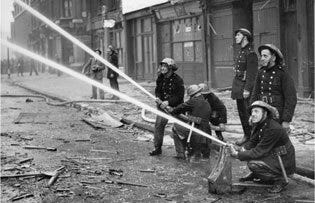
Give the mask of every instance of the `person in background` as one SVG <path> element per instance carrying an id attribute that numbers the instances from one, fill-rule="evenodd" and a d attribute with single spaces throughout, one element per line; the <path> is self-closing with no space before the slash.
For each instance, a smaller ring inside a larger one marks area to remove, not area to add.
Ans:
<path id="1" fill-rule="evenodd" d="M 99 61 L 95 58 L 90 58 L 89 60 L 84 66 L 82 70 L 82 73 L 91 78 L 101 83 L 103 83 L 103 70 L 105 69 L 105 65 L 101 62 Z M 92 95 L 91 99 L 97 99 L 97 90 L 98 88 L 94 86 L 92 86 Z M 99 89 L 99 95 L 100 99 L 104 99 L 104 91 L 101 89 Z M 97 49 L 94 51 L 100 55 L 102 54 L 102 51 L 98 49 Z"/>
<path id="2" fill-rule="evenodd" d="M 117 78 L 118 78 L 119 74 L 115 71 L 110 68 L 108 68 L 107 73 L 107 78 L 109 79 L 111 88 L 115 89 L 115 90 L 119 91 L 119 86 Z M 118 53 L 112 45 L 109 45 L 107 50 L 108 60 L 109 62 L 117 68 L 119 68 L 118 61 Z M 114 95 L 111 99 L 118 99 L 120 98 Z"/>
<path id="3" fill-rule="evenodd" d="M 280 115 L 278 121 L 283 127 L 289 131 L 290 129 L 289 125 L 292 120 L 297 102 L 297 95 L 296 90 L 293 79 L 289 74 L 283 62 L 283 56 L 280 50 L 275 46 L 271 44 L 266 44 L 259 47 L 258 50 L 261 57 L 261 64 L 262 66 L 259 70 L 256 79 L 253 91 L 251 98 L 252 103 L 258 100 L 263 101 L 277 108 Z"/>
<path id="4" fill-rule="evenodd" d="M 168 106 L 173 107 L 177 106 L 183 102 L 184 98 L 184 91 L 185 93 L 184 83 L 181 77 L 174 72 L 179 68 L 176 65 L 174 60 L 170 58 L 164 58 L 160 63 L 159 71 L 158 77 L 156 81 L 155 96 L 157 97 L 156 101 L 158 110 L 163 111 Z M 156 118 L 154 134 L 154 150 L 149 153 L 150 156 L 154 156 L 162 154 L 162 149 L 164 134 L 165 127 L 167 124 L 168 120 L 158 115 Z"/>
<path id="5" fill-rule="evenodd" d="M 242 140 L 237 141 L 236 144 L 241 145 L 249 139 L 251 131 L 251 127 L 248 123 L 249 115 L 248 110 L 250 97 L 254 84 L 255 78 L 258 68 L 258 59 L 253 47 L 252 42 L 253 38 L 251 32 L 243 28 L 241 28 L 235 31 L 235 40 L 236 44 L 240 45 L 241 47 L 237 57 L 235 61 L 235 65 L 234 69 L 235 75 L 233 80 L 232 87 L 231 98 L 236 100 L 237 107 L 241 123 L 243 128 L 244 134 Z"/>
<path id="6" fill-rule="evenodd" d="M 17 76 L 21 75 L 22 76 L 23 76 L 24 68 L 24 62 L 23 57 L 21 57 L 18 59 L 17 66 Z"/>
<path id="7" fill-rule="evenodd" d="M 279 119 L 279 114 L 276 108 L 262 101 L 255 101 L 249 109 L 251 113 L 250 121 L 253 126 L 253 130 L 249 141 L 248 141 L 241 147 L 233 145 L 229 145 L 231 150 L 231 156 L 243 161 L 247 161 L 247 166 L 251 172 L 246 177 L 240 178 L 240 182 L 249 181 L 253 181 L 268 184 L 273 184 L 273 187 L 268 191 L 272 193 L 277 193 L 282 191 L 288 183 L 286 180 L 287 175 L 290 175 L 294 173 L 296 168 L 295 154 L 295 150 L 286 131 L 278 122 L 273 119 Z"/>
<path id="8" fill-rule="evenodd" d="M 31 59 L 30 62 L 30 70 L 31 68 L 30 73 L 29 75 L 32 76 L 32 72 L 34 71 L 36 75 L 38 75 L 37 68 L 36 70 L 34 59 Z"/>

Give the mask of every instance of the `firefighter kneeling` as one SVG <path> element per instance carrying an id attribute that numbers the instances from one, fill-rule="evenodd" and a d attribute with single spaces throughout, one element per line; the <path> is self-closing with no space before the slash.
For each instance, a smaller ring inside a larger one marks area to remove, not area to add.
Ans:
<path id="1" fill-rule="evenodd" d="M 251 114 L 250 123 L 254 126 L 249 140 L 244 145 L 244 147 L 240 148 L 234 145 L 230 145 L 231 152 L 231 156 L 243 161 L 248 161 L 247 165 L 251 173 L 245 177 L 239 179 L 241 182 L 248 181 L 255 181 L 273 185 L 273 187 L 268 191 L 272 193 L 277 193 L 282 191 L 288 183 L 287 175 L 290 175 L 294 173 L 296 168 L 295 159 L 295 150 L 290 140 L 286 131 L 279 123 L 274 120 L 278 118 L 279 114 L 276 108 L 262 101 L 255 101 L 250 107 Z"/>
<path id="2" fill-rule="evenodd" d="M 192 126 L 197 128 L 211 135 L 211 129 L 209 124 L 209 120 L 211 112 L 211 109 L 209 104 L 203 97 L 201 93 L 202 88 L 197 85 L 190 85 L 187 90 L 187 95 L 190 97 L 189 100 L 181 104 L 174 108 L 168 108 L 169 112 L 183 120 L 189 122 Z M 173 136 L 177 155 L 176 158 L 181 159 L 186 159 L 185 150 L 188 149 L 188 156 L 191 157 L 191 161 L 196 162 L 200 161 L 201 155 L 209 158 L 210 152 L 208 145 L 210 140 L 196 133 L 194 133 L 190 130 L 186 128 L 176 124 L 174 124 L 173 131 Z M 178 115 L 182 113 L 187 113 L 188 115 L 186 119 Z"/>

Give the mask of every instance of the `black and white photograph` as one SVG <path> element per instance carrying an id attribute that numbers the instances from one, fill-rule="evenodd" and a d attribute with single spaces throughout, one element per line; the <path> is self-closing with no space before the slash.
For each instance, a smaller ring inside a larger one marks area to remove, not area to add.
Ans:
<path id="1" fill-rule="evenodd" d="M 315 164 L 314 39 L 314 0 L 0 0 L 0 50 L 1 70 L 0 171 L 0 202 L 47 203 L 129 203 L 307 203 L 315 203 Z"/>

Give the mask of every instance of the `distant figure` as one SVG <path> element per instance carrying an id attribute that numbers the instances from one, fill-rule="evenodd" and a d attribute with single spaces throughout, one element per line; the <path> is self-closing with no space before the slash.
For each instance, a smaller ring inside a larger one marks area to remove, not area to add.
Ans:
<path id="1" fill-rule="evenodd" d="M 89 60 L 84 66 L 82 70 L 82 73 L 91 78 L 101 83 L 103 83 L 103 70 L 105 69 L 105 65 L 99 61 L 95 58 L 90 58 Z M 93 86 L 92 87 L 92 95 L 91 99 L 97 99 L 97 87 Z M 101 89 L 99 89 L 99 95 L 100 99 L 104 99 L 104 91 Z M 102 54 L 101 50 L 97 49 L 94 51 L 100 55 Z"/>
<path id="2" fill-rule="evenodd" d="M 119 85 L 117 79 L 119 75 L 119 74 L 110 68 L 108 68 L 107 75 L 108 80 L 109 78 L 111 88 L 112 88 L 119 91 Z M 113 65 L 118 68 L 118 54 L 117 52 L 112 45 L 109 45 L 108 48 L 107 52 L 108 56 L 108 61 Z M 120 98 L 114 95 L 112 98 L 113 99 L 118 99 Z"/>
<path id="3" fill-rule="evenodd" d="M 21 75 L 22 76 L 23 76 L 24 68 L 24 61 L 22 57 L 21 56 L 18 60 L 17 65 L 17 76 Z"/>
<path id="4" fill-rule="evenodd" d="M 60 60 L 61 61 L 59 56 L 58 55 L 57 53 L 55 56 L 55 61 L 59 64 L 60 64 Z M 59 70 L 57 70 L 57 75 L 59 78 L 62 74 L 63 73 Z"/>
<path id="5" fill-rule="evenodd" d="M 30 76 L 32 76 L 32 72 L 34 71 L 37 76 L 38 74 L 38 72 L 35 65 L 34 59 L 31 59 L 30 65 L 31 67 L 29 68 L 31 68 L 30 72 Z"/>

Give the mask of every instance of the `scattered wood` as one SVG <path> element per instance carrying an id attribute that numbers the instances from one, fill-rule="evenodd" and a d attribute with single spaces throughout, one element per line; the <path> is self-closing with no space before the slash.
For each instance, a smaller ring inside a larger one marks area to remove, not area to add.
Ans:
<path id="1" fill-rule="evenodd" d="M 57 148 L 49 147 L 35 146 L 25 146 L 22 148 L 27 149 L 43 149 L 49 151 L 57 151 Z"/>
<path id="2" fill-rule="evenodd" d="M 18 164 L 27 163 L 25 162 L 33 161 L 35 159 L 33 158 L 26 158 L 28 159 L 24 159 L 18 162 Z"/>
<path id="3" fill-rule="evenodd" d="M 92 149 L 89 151 L 94 152 L 108 153 L 117 154 L 119 153 L 116 151 L 100 150 Z"/>
<path id="4" fill-rule="evenodd" d="M 115 160 L 108 162 L 106 162 L 106 164 L 115 163 L 116 162 L 129 161 L 135 160 L 135 158 L 129 158 L 125 159 Z"/>
<path id="5" fill-rule="evenodd" d="M 149 186 L 141 184 L 131 183 L 132 182 L 117 181 L 107 180 L 103 180 L 104 183 L 111 184 L 126 185 L 134 186 L 143 187 L 149 187 Z"/>
<path id="6" fill-rule="evenodd" d="M 109 127 L 107 126 L 106 126 L 97 122 L 90 120 L 92 119 L 86 118 L 82 118 L 82 122 L 83 121 L 88 124 L 92 126 L 93 128 L 98 129 L 105 129 Z"/>
<path id="7" fill-rule="evenodd" d="M 315 123 L 315 121 L 313 120 L 305 119 L 301 119 L 301 121 L 309 122 L 314 123 Z"/>
<path id="8" fill-rule="evenodd" d="M 315 182 L 314 180 L 300 175 L 295 173 L 296 174 L 293 174 L 290 178 L 294 180 L 303 182 L 311 186 L 311 187 L 315 187 Z"/>
<path id="9" fill-rule="evenodd" d="M 15 107 L 9 107 L 9 109 L 18 110 L 22 109 L 21 108 Z"/>
<path id="10" fill-rule="evenodd" d="M 15 201 L 26 198 L 31 197 L 35 196 L 34 195 L 29 193 L 27 194 L 25 194 L 15 197 L 12 198 L 11 201 Z"/>
<path id="11" fill-rule="evenodd" d="M 75 142 L 90 142 L 92 140 L 90 139 L 76 139 Z"/>
<path id="12" fill-rule="evenodd" d="M 140 170 L 140 172 L 149 173 L 154 173 L 156 171 L 153 169 L 148 169 L 146 170 Z"/>
<path id="13" fill-rule="evenodd" d="M 49 181 L 47 185 L 47 187 L 51 187 L 56 181 L 61 173 L 64 171 L 65 167 L 66 166 L 63 166 L 55 170 L 52 174 L 52 176 Z"/>

